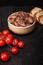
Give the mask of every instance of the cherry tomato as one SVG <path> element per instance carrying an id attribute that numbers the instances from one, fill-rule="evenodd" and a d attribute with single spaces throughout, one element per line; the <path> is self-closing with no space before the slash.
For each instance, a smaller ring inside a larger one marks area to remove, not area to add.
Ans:
<path id="1" fill-rule="evenodd" d="M 1 36 L 0 34 L 0 39 L 4 39 L 6 36 L 2 34 Z"/>
<path id="2" fill-rule="evenodd" d="M 16 46 L 18 43 L 18 39 L 14 39 L 12 43 L 13 46 Z"/>
<path id="3" fill-rule="evenodd" d="M 8 61 L 10 58 L 10 54 L 7 52 L 2 52 L 1 55 L 1 60 L 4 61 Z"/>
<path id="4" fill-rule="evenodd" d="M 14 47 L 12 47 L 11 50 L 12 54 L 18 54 L 18 48 Z"/>
<path id="5" fill-rule="evenodd" d="M 6 46 L 5 45 L 5 41 L 4 40 L 0 38 L 0 47 Z"/>
<path id="6" fill-rule="evenodd" d="M 19 41 L 21 42 L 18 42 L 18 46 L 21 48 L 25 47 L 24 46 L 24 42 L 23 41 Z"/>
<path id="7" fill-rule="evenodd" d="M 7 37 L 5 39 L 6 44 L 11 44 L 13 40 L 11 38 Z"/>
<path id="8" fill-rule="evenodd" d="M 0 31 L 0 39 L 2 39 L 2 33 Z"/>
<path id="9" fill-rule="evenodd" d="M 7 34 L 7 38 L 8 37 L 11 39 L 13 39 L 13 35 L 11 34 Z"/>
<path id="10" fill-rule="evenodd" d="M 3 29 L 2 34 L 6 35 L 10 33 L 9 32 L 8 30 L 4 30 Z"/>

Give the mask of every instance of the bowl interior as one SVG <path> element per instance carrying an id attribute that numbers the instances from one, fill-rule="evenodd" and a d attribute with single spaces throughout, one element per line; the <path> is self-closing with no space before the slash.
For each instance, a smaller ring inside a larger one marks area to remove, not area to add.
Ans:
<path id="1" fill-rule="evenodd" d="M 9 16 L 11 15 L 9 15 L 7 20 L 8 22 L 9 23 L 13 26 L 19 28 L 27 28 L 33 26 L 35 24 L 35 20 L 31 25 L 22 27 L 23 26 L 16 26 L 10 23 L 9 20 Z M 13 15 L 17 13 L 19 12 L 17 12 L 15 13 L 10 14 Z M 31 16 L 31 15 L 30 14 L 30 16 Z"/>

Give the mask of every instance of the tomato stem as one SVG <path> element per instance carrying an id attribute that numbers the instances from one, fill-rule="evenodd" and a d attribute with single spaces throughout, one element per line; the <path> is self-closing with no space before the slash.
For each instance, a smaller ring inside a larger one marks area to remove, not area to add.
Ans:
<path id="1" fill-rule="evenodd" d="M 13 48 L 11 47 L 13 46 L 9 45 L 8 44 L 9 48 Z"/>

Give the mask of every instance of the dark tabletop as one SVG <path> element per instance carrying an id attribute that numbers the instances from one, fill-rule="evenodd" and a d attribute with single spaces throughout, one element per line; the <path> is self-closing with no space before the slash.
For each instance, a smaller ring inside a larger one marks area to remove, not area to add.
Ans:
<path id="1" fill-rule="evenodd" d="M 11 57 L 11 59 L 7 62 L 2 62 L 0 59 L 0 65 L 41 65 L 39 64 L 43 62 L 40 60 L 41 55 L 42 51 L 41 53 L 40 51 L 42 47 L 43 39 L 43 26 L 37 23 L 36 22 L 36 27 L 35 28 L 30 34 L 22 35 L 17 35 L 10 31 L 7 24 L 7 18 L 11 13 L 21 10 L 28 12 L 34 7 L 32 6 L 1 6 L 0 9 L 0 31 L 4 31 L 2 30 L 7 29 L 11 32 L 10 33 L 14 35 L 14 37 L 20 39 L 18 40 L 23 40 L 25 42 L 25 46 L 24 49 L 19 49 L 19 51 L 20 51 L 18 55 L 12 55 L 9 50 L 8 46 L 3 47 L 5 48 L 0 48 L 0 53 L 3 51 L 8 51 L 10 53 Z M 41 8 L 42 8 L 42 7 L 41 6 Z"/>

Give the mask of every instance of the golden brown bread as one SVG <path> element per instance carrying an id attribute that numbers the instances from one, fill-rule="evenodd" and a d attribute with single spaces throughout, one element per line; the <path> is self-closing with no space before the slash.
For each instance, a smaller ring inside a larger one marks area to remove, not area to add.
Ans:
<path id="1" fill-rule="evenodd" d="M 36 7 L 32 9 L 30 13 L 31 15 L 31 16 L 35 17 L 36 22 L 37 22 L 43 25 L 43 10 L 40 8 Z"/>
<path id="2" fill-rule="evenodd" d="M 37 21 L 39 18 L 39 17 L 43 15 L 43 11 L 39 11 L 41 12 L 36 13 L 36 16 L 35 14 Z"/>
<path id="3" fill-rule="evenodd" d="M 39 22 L 42 26 L 43 25 L 43 15 L 39 17 Z"/>
<path id="4" fill-rule="evenodd" d="M 37 12 L 41 11 L 43 9 L 36 7 L 34 7 L 31 11 L 30 13 L 34 16 Z"/>

